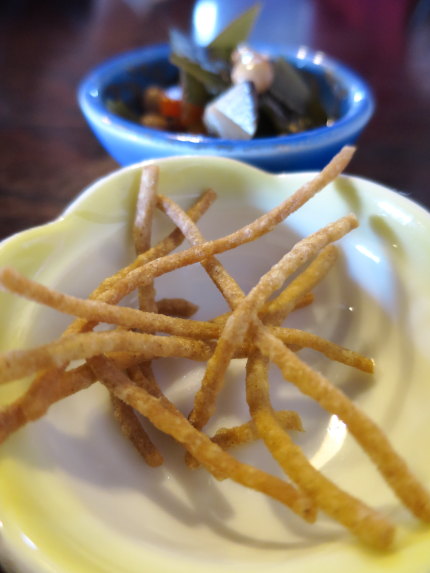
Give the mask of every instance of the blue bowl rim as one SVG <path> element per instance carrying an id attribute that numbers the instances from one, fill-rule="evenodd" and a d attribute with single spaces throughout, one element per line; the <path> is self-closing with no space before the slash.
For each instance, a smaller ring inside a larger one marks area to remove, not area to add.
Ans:
<path id="1" fill-rule="evenodd" d="M 304 68 L 329 74 L 339 80 L 342 87 L 350 94 L 361 95 L 358 99 L 352 98 L 353 103 L 344 115 L 334 121 L 332 125 L 320 127 L 300 133 L 258 138 L 250 140 L 239 140 L 223 139 L 200 135 L 166 132 L 142 126 L 119 116 L 108 110 L 102 99 L 103 88 L 113 76 L 125 68 L 132 68 L 138 65 L 161 59 L 168 59 L 170 46 L 164 43 L 142 47 L 119 54 L 103 62 L 94 68 L 82 79 L 77 89 L 78 102 L 82 112 L 90 123 L 103 123 L 106 130 L 131 137 L 135 140 L 150 140 L 155 145 L 165 144 L 171 146 L 180 145 L 205 151 L 217 147 L 238 152 L 260 152 L 267 153 L 268 148 L 284 146 L 298 148 L 320 147 L 327 143 L 358 134 L 372 117 L 375 106 L 372 90 L 365 80 L 348 66 L 320 51 L 315 51 L 305 46 L 273 46 L 261 43 L 253 44 L 256 49 L 271 54 L 281 55 L 296 64 L 302 63 Z"/>

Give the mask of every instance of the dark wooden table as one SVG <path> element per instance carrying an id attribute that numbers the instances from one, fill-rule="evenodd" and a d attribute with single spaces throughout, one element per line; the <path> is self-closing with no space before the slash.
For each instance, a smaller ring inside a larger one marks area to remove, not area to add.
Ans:
<path id="1" fill-rule="evenodd" d="M 105 152 L 90 131 L 81 115 L 76 102 L 76 87 L 82 76 L 93 66 L 115 54 L 143 45 L 167 40 L 169 27 L 189 28 L 194 6 L 193 0 L 140 1 L 102 0 L 1 0 L 0 5 L 0 239 L 31 226 L 44 223 L 56 217 L 83 188 L 98 177 L 115 169 L 117 165 Z M 276 41 L 280 41 L 279 28 L 289 28 L 294 40 L 324 51 L 348 64 L 365 77 L 373 87 L 377 103 L 375 116 L 360 140 L 359 149 L 348 171 L 398 189 L 430 209 L 430 9 L 428 1 L 412 2 L 408 0 L 278 0 L 283 6 L 282 19 L 278 21 Z M 289 18 L 287 5 L 295 16 L 300 12 L 299 21 Z"/>

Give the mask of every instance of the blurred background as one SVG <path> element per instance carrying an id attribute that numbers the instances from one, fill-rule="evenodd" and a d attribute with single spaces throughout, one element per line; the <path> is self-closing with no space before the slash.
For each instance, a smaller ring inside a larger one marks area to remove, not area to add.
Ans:
<path id="1" fill-rule="evenodd" d="M 169 28 L 176 27 L 189 32 L 200 42 L 206 43 L 235 16 L 254 3 L 243 0 L 26 0 L 1 0 L 0 12 L 0 238 L 57 217 L 69 202 L 87 185 L 97 178 L 117 168 L 90 131 L 79 110 L 76 99 L 76 89 L 79 82 L 90 69 L 111 56 L 144 45 L 168 41 Z M 262 9 L 251 39 L 291 45 L 305 45 L 325 52 L 352 67 L 371 84 L 376 98 L 376 113 L 360 139 L 358 151 L 348 172 L 374 180 L 408 194 L 414 199 L 430 208 L 429 166 L 430 152 L 430 2 L 425 0 L 267 0 L 260 2 Z"/>

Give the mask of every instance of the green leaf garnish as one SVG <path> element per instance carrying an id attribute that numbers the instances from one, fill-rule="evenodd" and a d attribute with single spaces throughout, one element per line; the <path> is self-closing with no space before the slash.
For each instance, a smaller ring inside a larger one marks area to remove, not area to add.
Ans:
<path id="1" fill-rule="evenodd" d="M 211 97 L 203 84 L 191 74 L 182 69 L 180 73 L 180 81 L 182 89 L 182 97 L 183 101 L 203 108 L 211 98 Z"/>
<path id="2" fill-rule="evenodd" d="M 209 93 L 213 94 L 217 94 L 224 90 L 229 84 L 219 75 L 202 68 L 198 63 L 182 56 L 172 53 L 170 56 L 170 61 L 179 68 L 192 76 L 202 84 L 203 84 Z"/>
<path id="3" fill-rule="evenodd" d="M 170 41 L 171 53 L 178 57 L 183 58 L 200 66 L 204 70 L 213 74 L 224 75 L 226 68 L 226 63 L 211 58 L 207 49 L 204 47 L 197 44 L 187 35 L 176 29 L 170 30 Z"/>
<path id="4" fill-rule="evenodd" d="M 246 40 L 260 9 L 260 5 L 255 5 L 230 23 L 206 48 L 198 45 L 188 36 L 175 29 L 170 31 L 170 42 L 171 50 L 170 61 L 180 69 L 181 83 L 184 90 L 184 101 L 198 105 L 206 103 L 210 96 L 214 97 L 226 90 L 231 84 L 230 76 L 231 64 L 230 60 L 232 51 L 236 48 L 238 44 Z"/>
<path id="5" fill-rule="evenodd" d="M 237 45 L 246 41 L 250 33 L 260 9 L 260 5 L 256 3 L 256 5 L 247 10 L 234 20 L 225 28 L 211 41 L 207 47 L 211 52 L 222 53 L 231 53 L 237 46 Z"/>

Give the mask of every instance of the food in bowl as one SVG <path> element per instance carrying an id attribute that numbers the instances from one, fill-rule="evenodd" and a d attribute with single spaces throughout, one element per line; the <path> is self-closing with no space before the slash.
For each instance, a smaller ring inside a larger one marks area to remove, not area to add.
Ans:
<path id="1" fill-rule="evenodd" d="M 129 165 L 143 160 L 181 155 L 221 156 L 242 161 L 272 172 L 299 171 L 321 169 L 345 145 L 354 143 L 373 114 L 374 102 L 371 90 L 365 81 L 351 69 L 327 55 L 302 46 L 294 47 L 257 44 L 250 47 L 274 60 L 281 58 L 312 80 L 312 84 L 317 86 L 319 102 L 330 120 L 325 124 L 303 131 L 281 135 L 262 135 L 249 139 L 233 139 L 229 137 L 216 137 L 202 133 L 189 133 L 185 131 L 169 131 L 141 124 L 138 119 L 141 111 L 140 101 L 144 90 L 152 85 L 170 91 L 179 81 L 179 67 L 171 62 L 171 48 L 166 43 L 139 48 L 116 56 L 91 70 L 78 86 L 78 99 L 82 112 L 101 143 L 114 159 L 121 165 Z M 194 113 L 192 105 L 187 111 Z"/>
<path id="2" fill-rule="evenodd" d="M 150 85 L 136 92 L 136 99 L 126 104 L 123 100 L 112 98 L 108 100 L 108 105 L 113 112 L 144 126 L 165 131 L 208 135 L 224 139 L 241 140 L 297 133 L 329 124 L 338 117 L 338 110 L 327 112 L 323 103 L 320 86 L 310 74 L 292 64 L 285 57 L 269 55 L 264 51 L 258 51 L 246 44 L 247 37 L 257 13 L 255 6 L 235 20 L 205 47 L 199 46 L 190 38 L 177 30 L 170 31 L 170 62 L 177 67 L 177 80 L 171 85 Z M 325 80 L 330 83 L 330 76 Z"/>

